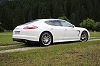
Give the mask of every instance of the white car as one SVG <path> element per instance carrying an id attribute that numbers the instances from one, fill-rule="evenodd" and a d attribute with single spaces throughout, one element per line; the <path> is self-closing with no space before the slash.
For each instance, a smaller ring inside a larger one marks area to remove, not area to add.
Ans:
<path id="1" fill-rule="evenodd" d="M 58 19 L 39 19 L 35 20 L 31 22 L 29 22 L 25 24 L 17 26 L 13 31 L 13 36 L 12 34 L 13 41 L 24 42 L 26 44 L 30 44 L 30 42 L 40 42 L 38 43 L 42 46 L 47 46 L 53 43 L 60 42 L 75 41 L 86 41 L 90 38 L 90 34 L 88 30 L 84 28 L 76 27 L 70 23 L 64 20 Z"/>

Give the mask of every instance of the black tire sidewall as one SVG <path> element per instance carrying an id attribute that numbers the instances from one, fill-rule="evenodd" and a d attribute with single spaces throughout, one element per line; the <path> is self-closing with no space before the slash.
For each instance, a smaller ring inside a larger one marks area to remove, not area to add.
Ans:
<path id="1" fill-rule="evenodd" d="M 51 44 L 53 39 L 52 38 L 51 34 L 48 32 L 44 32 L 40 35 L 39 42 L 40 46 L 43 46 L 41 47 L 45 46 L 49 46 Z M 51 38 L 51 42 L 47 45 L 42 43 L 41 37 L 42 39 L 43 34 L 47 33 L 49 34 Z"/>
<path id="2" fill-rule="evenodd" d="M 85 31 L 83 31 L 81 35 L 80 40 L 82 42 L 86 42 L 88 39 L 88 33 Z M 82 35 L 85 34 L 86 34 L 87 38 L 84 40 L 82 39 Z"/>

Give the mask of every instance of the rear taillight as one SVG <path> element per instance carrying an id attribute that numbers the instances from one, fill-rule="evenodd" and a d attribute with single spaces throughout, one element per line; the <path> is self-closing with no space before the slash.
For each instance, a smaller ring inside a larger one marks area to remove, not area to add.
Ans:
<path id="1" fill-rule="evenodd" d="M 27 26 L 22 29 L 35 29 L 39 27 L 36 26 Z"/>

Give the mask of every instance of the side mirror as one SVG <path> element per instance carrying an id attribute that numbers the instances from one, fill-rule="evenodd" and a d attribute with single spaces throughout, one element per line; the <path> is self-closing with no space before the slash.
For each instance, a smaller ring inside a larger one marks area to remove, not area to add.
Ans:
<path id="1" fill-rule="evenodd" d="M 72 25 L 68 26 L 74 28 L 75 26 L 71 24 Z"/>
<path id="2" fill-rule="evenodd" d="M 72 25 L 73 28 L 76 26 Z"/>

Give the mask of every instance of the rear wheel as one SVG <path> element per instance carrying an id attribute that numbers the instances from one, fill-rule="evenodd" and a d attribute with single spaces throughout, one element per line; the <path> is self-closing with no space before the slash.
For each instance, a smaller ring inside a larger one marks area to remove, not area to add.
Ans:
<path id="1" fill-rule="evenodd" d="M 82 42 L 86 42 L 88 39 L 88 33 L 85 31 L 83 31 L 81 35 L 80 39 Z"/>
<path id="2" fill-rule="evenodd" d="M 41 34 L 39 42 L 41 46 L 49 46 L 52 42 L 52 37 L 50 33 L 49 32 L 45 32 Z"/>

